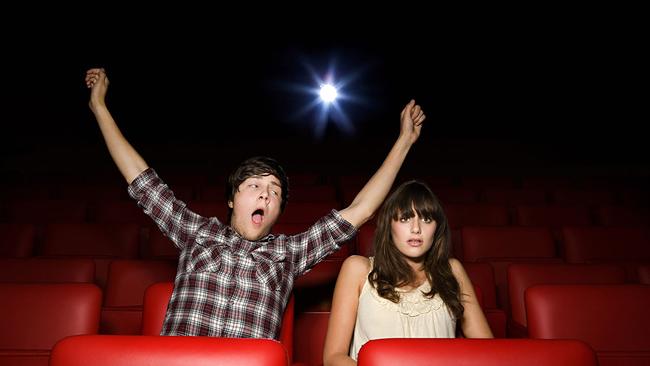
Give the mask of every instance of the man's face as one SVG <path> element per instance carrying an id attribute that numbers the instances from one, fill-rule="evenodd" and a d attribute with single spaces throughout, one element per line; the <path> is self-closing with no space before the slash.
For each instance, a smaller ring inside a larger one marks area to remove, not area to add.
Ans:
<path id="1" fill-rule="evenodd" d="M 272 175 L 261 175 L 250 177 L 240 184 L 232 200 L 228 202 L 229 207 L 232 208 L 231 225 L 243 238 L 253 241 L 260 239 L 267 235 L 279 217 L 282 197 L 281 196 L 282 190 L 279 179 Z"/>

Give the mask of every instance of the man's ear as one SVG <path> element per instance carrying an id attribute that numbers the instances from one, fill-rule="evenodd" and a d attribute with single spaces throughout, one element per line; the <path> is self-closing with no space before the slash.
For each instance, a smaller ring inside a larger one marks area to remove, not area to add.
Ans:
<path id="1" fill-rule="evenodd" d="M 232 209 L 234 205 L 232 200 L 229 200 L 228 203 L 228 207 Z"/>

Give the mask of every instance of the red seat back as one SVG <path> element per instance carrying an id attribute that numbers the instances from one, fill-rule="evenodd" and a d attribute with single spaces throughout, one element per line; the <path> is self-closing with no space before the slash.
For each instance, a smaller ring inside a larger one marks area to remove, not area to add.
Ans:
<path id="1" fill-rule="evenodd" d="M 168 366 L 211 366 L 215 365 L 226 366 L 286 366 L 288 362 L 286 352 L 280 343 L 274 340 L 262 339 L 223 338 L 207 337 L 180 337 L 94 335 L 96 336 L 80 336 L 67 338 L 56 344 L 51 356 L 50 366 L 138 366 L 145 365 Z"/>
<path id="2" fill-rule="evenodd" d="M 98 333 L 101 302 L 101 290 L 93 284 L 0 284 L 0 365 L 18 365 L 39 364 L 46 365 L 50 351 L 56 342 L 68 336 L 83 334 L 94 334 Z"/>
<path id="3" fill-rule="evenodd" d="M 324 202 L 320 201 L 314 202 L 292 202 L 288 203 L 283 214 L 278 218 L 278 223 L 305 223 L 312 224 L 322 217 L 330 213 L 332 209 L 338 209 L 340 205 L 337 201 Z"/>
<path id="4" fill-rule="evenodd" d="M 621 284 L 625 282 L 625 271 L 621 267 L 613 265 L 593 265 L 559 264 L 514 264 L 509 266 L 508 271 L 508 279 L 509 295 L 512 320 L 518 325 L 523 327 L 527 326 L 524 298 L 524 293 L 528 288 L 538 284 Z"/>
<path id="5" fill-rule="evenodd" d="M 596 351 L 601 365 L 645 365 L 650 364 L 650 318 L 647 313 L 650 308 L 650 286 L 638 285 L 542 285 L 530 287 L 526 292 L 525 300 L 528 323 L 528 333 L 531 338 L 560 339 L 578 339 L 587 343 Z"/>
<path id="6" fill-rule="evenodd" d="M 68 200 L 53 200 L 46 199 L 42 200 L 36 200 L 12 201 L 7 204 L 7 217 L 9 222 L 22 223 L 42 224 L 51 223 L 80 223 L 86 221 L 87 211 L 87 205 L 84 201 Z"/>
<path id="7" fill-rule="evenodd" d="M 642 227 L 564 227 L 563 232 L 566 260 L 570 263 L 581 263 L 641 260 L 650 261 L 650 230 Z"/>
<path id="8" fill-rule="evenodd" d="M 35 226 L 31 224 L 5 223 L 0 223 L 0 257 L 19 258 L 29 257 L 33 255 L 36 232 Z"/>
<path id="9" fill-rule="evenodd" d="M 445 206 L 445 210 L 450 228 L 454 229 L 469 226 L 505 226 L 509 224 L 509 217 L 506 205 L 474 204 L 449 204 Z"/>
<path id="10" fill-rule="evenodd" d="M 597 365 L 593 351 L 585 343 L 574 340 L 541 340 L 519 339 L 465 339 L 404 338 L 400 339 L 383 339 L 373 340 L 367 343 L 361 348 L 358 358 L 358 366 L 392 366 L 397 365 L 422 366 L 426 365 L 499 366 L 531 365 L 544 366 L 593 366 Z"/>
<path id="11" fill-rule="evenodd" d="M 602 205 L 596 211 L 596 216 L 598 223 L 604 226 L 641 226 L 650 227 L 650 212 L 647 207 L 614 206 L 612 205 Z"/>
<path id="12" fill-rule="evenodd" d="M 323 352 L 325 339 L 327 332 L 330 312 L 310 312 L 296 313 L 294 341 L 294 363 L 298 363 L 306 365 L 322 365 L 323 361 Z"/>
<path id="13" fill-rule="evenodd" d="M 366 223 L 359 228 L 357 235 L 357 254 L 364 256 L 373 256 L 373 244 L 376 228 L 375 223 L 370 222 Z"/>
<path id="14" fill-rule="evenodd" d="M 544 226 L 552 228 L 558 228 L 569 225 L 582 226 L 587 226 L 592 224 L 592 222 L 588 207 L 583 205 L 557 206 L 559 205 L 518 205 L 515 209 L 515 224 L 523 226 Z"/>
<path id="15" fill-rule="evenodd" d="M 571 263 L 615 263 L 625 267 L 628 281 L 633 282 L 638 282 L 637 266 L 650 263 L 650 229 L 643 227 L 564 227 L 562 231 L 564 242 L 566 262 Z"/>
<path id="16" fill-rule="evenodd" d="M 113 260 L 110 265 L 108 279 L 106 286 L 102 312 L 100 333 L 105 334 L 141 334 L 143 302 L 145 291 L 152 284 L 164 281 L 173 281 L 176 273 L 176 263 L 172 261 L 142 260 Z"/>
<path id="17" fill-rule="evenodd" d="M 493 267 L 496 286 L 497 306 L 507 311 L 509 306 L 507 280 L 507 268 L 511 263 L 538 262 L 547 263 L 560 262 L 561 258 L 557 257 L 555 245 L 552 234 L 548 228 L 526 227 L 466 227 L 462 228 L 464 262 L 487 262 Z"/>
<path id="18" fill-rule="evenodd" d="M 638 267 L 638 271 L 639 283 L 643 284 L 650 285 L 650 265 L 642 265 Z"/>
<path id="19" fill-rule="evenodd" d="M 96 282 L 100 287 L 105 288 L 110 260 L 114 258 L 137 258 L 139 253 L 140 231 L 140 226 L 136 224 L 96 224 L 79 223 L 75 224 L 52 224 L 46 226 L 44 235 L 43 244 L 37 251 L 37 255 L 51 257 L 88 257 L 94 259 L 96 267 Z"/>
<path id="20" fill-rule="evenodd" d="M 95 276 L 95 264 L 92 259 L 84 258 L 27 258 L 23 259 L 0 259 L 0 282 L 27 283 L 66 283 L 70 282 L 83 283 L 93 283 Z"/>

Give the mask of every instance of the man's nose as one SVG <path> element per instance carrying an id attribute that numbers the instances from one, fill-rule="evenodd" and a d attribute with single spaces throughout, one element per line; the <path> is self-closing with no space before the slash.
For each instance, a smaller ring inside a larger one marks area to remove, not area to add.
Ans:
<path id="1" fill-rule="evenodd" d="M 268 190 L 266 189 L 262 189 L 259 194 L 259 198 L 263 199 L 267 199 L 269 195 Z"/>

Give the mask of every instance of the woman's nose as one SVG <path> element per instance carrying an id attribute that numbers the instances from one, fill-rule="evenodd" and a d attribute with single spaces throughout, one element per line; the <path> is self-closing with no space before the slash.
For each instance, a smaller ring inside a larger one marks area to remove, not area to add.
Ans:
<path id="1" fill-rule="evenodd" d="M 411 232 L 417 234 L 421 233 L 420 232 L 420 229 L 419 220 L 413 220 L 413 222 L 411 226 Z"/>

